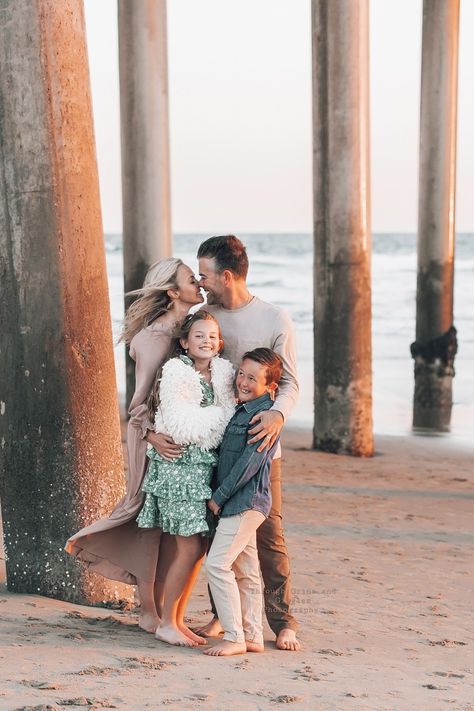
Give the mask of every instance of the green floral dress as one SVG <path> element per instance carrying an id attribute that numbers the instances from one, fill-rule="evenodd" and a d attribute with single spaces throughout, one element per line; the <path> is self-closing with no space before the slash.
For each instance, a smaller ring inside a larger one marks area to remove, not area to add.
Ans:
<path id="1" fill-rule="evenodd" d="M 213 515 L 207 507 L 207 500 L 213 497 L 210 486 L 213 470 L 217 464 L 218 458 L 215 450 L 204 450 L 190 443 L 179 459 L 171 461 L 165 460 L 151 447 L 146 454 L 151 460 L 142 488 L 145 495 L 145 501 L 137 519 L 138 526 L 142 528 L 160 528 L 165 532 L 175 535 L 188 536 L 198 533 L 210 536 L 214 527 Z M 213 386 L 201 377 L 202 396 L 201 407 L 214 404 Z M 185 356 L 180 356 L 183 361 L 192 367 L 194 362 Z"/>

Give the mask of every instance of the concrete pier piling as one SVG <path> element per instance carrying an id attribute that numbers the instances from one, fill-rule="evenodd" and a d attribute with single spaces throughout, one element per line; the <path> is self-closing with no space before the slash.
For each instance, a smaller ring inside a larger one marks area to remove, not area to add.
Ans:
<path id="1" fill-rule="evenodd" d="M 454 375 L 454 359 L 457 348 L 456 331 L 453 324 L 453 293 L 454 269 L 457 95 L 459 24 L 459 0 L 424 0 L 423 12 L 420 137 L 418 251 L 417 305 L 416 320 L 416 340 L 410 348 L 415 361 L 415 380 L 413 418 L 413 429 L 440 432 L 449 431 L 452 405 L 452 379 Z"/>
<path id="2" fill-rule="evenodd" d="M 11 591 L 40 594 L 80 603 L 96 603 L 122 594 L 127 589 L 83 570 L 63 549 L 66 539 L 78 529 L 109 512 L 123 489 L 123 468 L 102 227 L 82 0 L 40 1 L 34 2 L 1 2 L 0 14 L 0 269 L 1 292 L 0 307 L 0 443 L 0 490 L 7 561 L 7 585 Z"/>
<path id="3" fill-rule="evenodd" d="M 326 451 L 364 456 L 373 455 L 371 354 L 370 211 L 368 33 L 368 0 L 312 0 L 313 94 L 314 250 L 314 341 L 315 403 L 314 447 Z"/>
<path id="4" fill-rule="evenodd" d="M 157 260 L 171 255 L 172 249 L 170 191 L 167 44 L 167 23 L 166 0 L 118 0 L 120 93 L 122 165 L 124 286 L 125 293 L 141 287 L 148 267 Z M 134 364 L 127 355 L 126 377 L 127 383 L 127 406 L 134 392 Z M 131 300 L 125 299 L 125 308 Z"/>

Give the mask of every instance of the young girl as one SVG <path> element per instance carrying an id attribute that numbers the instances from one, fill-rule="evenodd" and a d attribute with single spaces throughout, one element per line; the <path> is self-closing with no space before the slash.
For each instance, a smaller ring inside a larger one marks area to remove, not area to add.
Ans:
<path id="1" fill-rule="evenodd" d="M 161 377 L 157 377 L 154 398 L 156 402 L 155 430 L 171 437 L 176 444 L 186 446 L 179 459 L 170 460 L 163 458 L 152 447 L 148 454 L 151 461 L 143 486 L 146 496 L 143 507 L 137 519 L 138 526 L 144 528 L 158 527 L 176 538 L 177 553 L 166 574 L 161 622 L 154 633 L 157 639 L 179 646 L 196 646 L 197 643 L 179 629 L 177 618 L 178 605 L 191 572 L 203 555 L 203 536 L 209 532 L 206 501 L 212 497 L 210 483 L 213 469 L 217 462 L 216 448 L 220 443 L 227 424 L 235 409 L 235 399 L 233 389 L 233 369 L 231 363 L 217 356 L 223 345 L 217 321 L 207 311 L 201 310 L 185 319 L 178 335 L 180 355 L 167 361 L 163 367 Z"/>

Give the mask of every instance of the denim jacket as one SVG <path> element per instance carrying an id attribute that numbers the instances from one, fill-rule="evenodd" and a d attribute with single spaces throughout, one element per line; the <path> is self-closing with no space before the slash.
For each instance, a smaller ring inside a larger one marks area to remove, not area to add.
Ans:
<path id="1" fill-rule="evenodd" d="M 262 440 L 251 445 L 247 444 L 248 439 L 252 437 L 248 433 L 250 420 L 259 412 L 270 409 L 274 404 L 267 392 L 266 393 L 256 399 L 239 405 L 227 427 L 220 447 L 217 474 L 215 478 L 213 499 L 221 509 L 221 516 L 232 516 L 251 509 L 260 511 L 264 516 L 268 516 L 271 506 L 270 473 L 271 462 L 279 441 L 278 437 L 271 449 L 267 448 L 261 452 L 256 452 Z"/>

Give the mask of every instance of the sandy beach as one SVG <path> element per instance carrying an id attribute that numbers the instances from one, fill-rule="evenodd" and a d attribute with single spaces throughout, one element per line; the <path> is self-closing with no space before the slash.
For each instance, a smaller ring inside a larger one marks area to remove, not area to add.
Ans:
<path id="1" fill-rule="evenodd" d="M 370 461 L 309 451 L 310 433 L 303 431 L 290 431 L 284 437 L 284 518 L 293 571 L 294 608 L 301 625 L 302 652 L 295 653 L 276 651 L 270 630 L 266 629 L 266 652 L 229 658 L 209 658 L 198 649 L 171 648 L 136 628 L 136 613 L 75 605 L 37 596 L 7 593 L 4 581 L 0 590 L 0 708 L 6 710 L 87 708 L 152 709 L 164 706 L 171 709 L 273 709 L 284 703 L 300 709 L 438 710 L 450 708 L 474 711 L 474 625 L 472 611 L 474 532 L 474 452 L 454 446 L 449 438 L 377 437 L 377 455 Z M 190 626 L 208 618 L 208 600 L 202 575 L 190 605 Z"/>

